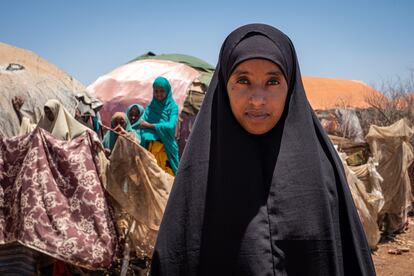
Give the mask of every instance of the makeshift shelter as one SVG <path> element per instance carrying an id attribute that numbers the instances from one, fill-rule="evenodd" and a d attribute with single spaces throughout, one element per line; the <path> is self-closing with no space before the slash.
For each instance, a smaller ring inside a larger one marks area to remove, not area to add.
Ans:
<path id="1" fill-rule="evenodd" d="M 21 110 L 24 116 L 29 118 L 33 123 L 37 123 L 42 113 L 45 102 L 50 99 L 56 99 L 60 101 L 73 116 L 75 112 L 76 107 L 83 113 L 88 113 L 92 115 L 101 108 L 101 103 L 92 97 L 86 92 L 86 88 L 78 81 L 61 70 L 32 52 L 2 43 L 0 43 L 0 136 L 7 137 L 18 135 L 20 124 L 16 113 L 12 105 L 12 98 L 19 97 L 25 100 Z"/>
<path id="2" fill-rule="evenodd" d="M 329 135 L 333 135 L 341 137 L 348 138 L 358 143 L 364 142 L 364 137 L 362 128 L 358 117 L 355 108 L 336 108 L 338 109 L 322 110 L 316 110 L 315 112 L 321 124 L 324 129 Z"/>
<path id="3" fill-rule="evenodd" d="M 385 202 L 380 214 L 379 223 L 384 225 L 384 232 L 388 234 L 397 233 L 405 228 L 407 221 L 407 215 L 413 200 L 413 196 L 411 192 L 411 187 L 408 170 L 414 159 L 413 148 L 410 142 L 414 132 L 407 120 L 402 119 L 387 127 L 371 126 L 366 138 L 370 146 L 371 151 L 375 159 L 379 164 L 378 171 L 384 179 L 381 186 Z"/>
<path id="4" fill-rule="evenodd" d="M 380 184 L 383 180 L 383 179 L 376 170 L 376 165 L 373 159 L 370 159 L 366 164 L 358 166 L 352 167 L 345 162 L 346 156 L 343 152 L 339 154 L 343 162 L 345 173 L 350 190 L 367 238 L 368 243 L 371 249 L 375 250 L 380 239 L 380 231 L 377 223 L 378 215 L 384 204 L 384 198 L 382 193 Z"/>
<path id="5" fill-rule="evenodd" d="M 111 72 L 100 77 L 87 88 L 92 95 L 103 101 L 104 105 L 101 111 L 102 120 L 104 124 L 109 125 L 112 114 L 118 111 L 125 111 L 130 104 L 136 103 L 146 106 L 152 100 L 153 92 L 152 84 L 156 77 L 163 76 L 169 80 L 173 91 L 173 97 L 179 107 L 179 111 L 181 115 L 177 133 L 178 141 L 181 153 L 186 140 L 191 129 L 191 125 L 200 107 L 215 68 L 203 61 L 195 57 L 177 54 L 170 54 L 156 55 L 151 52 L 139 57 L 130 62 L 115 69 Z"/>
<path id="6" fill-rule="evenodd" d="M 308 100 L 315 111 L 325 130 L 329 134 L 349 138 L 358 143 L 364 141 L 363 126 L 360 121 L 360 111 L 371 107 L 370 102 L 372 99 L 385 98 L 382 94 L 366 84 L 360 81 L 348 80 L 343 80 L 331 78 L 314 77 L 304 76 L 303 81 Z"/>
<path id="7" fill-rule="evenodd" d="M 107 180 L 107 184 L 106 189 L 113 198 L 113 204 L 117 218 L 117 223 L 121 234 L 127 236 L 130 242 L 132 251 L 134 251 L 137 257 L 141 259 L 152 257 L 153 250 L 160 225 L 164 211 L 173 182 L 174 178 L 158 166 L 157 162 L 152 154 L 136 143 L 132 142 L 121 136 L 119 136 L 110 157 L 110 164 L 106 172 Z"/>
<path id="8" fill-rule="evenodd" d="M 105 178 L 101 164 L 103 148 L 95 133 L 89 130 L 71 141 L 58 140 L 43 129 L 37 128 L 32 133 L 25 135 L 0 139 L 0 202 L 1 206 L 0 219 L 0 245 L 9 244 L 17 242 L 27 247 L 72 264 L 90 269 L 108 268 L 112 263 L 117 249 L 117 237 L 113 220 L 107 201 L 103 185 Z M 9 247 L 1 247 L 0 252 L 9 252 Z"/>
<path id="9" fill-rule="evenodd" d="M 331 142 L 337 147 L 338 151 L 345 154 L 344 159 L 349 166 L 356 166 L 366 164 L 370 156 L 369 149 L 369 145 L 365 142 L 356 142 L 350 139 L 345 138 L 332 135 L 329 135 Z"/>

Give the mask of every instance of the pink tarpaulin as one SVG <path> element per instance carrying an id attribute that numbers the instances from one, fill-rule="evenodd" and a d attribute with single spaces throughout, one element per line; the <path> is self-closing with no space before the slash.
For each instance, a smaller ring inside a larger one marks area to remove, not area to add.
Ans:
<path id="1" fill-rule="evenodd" d="M 169 80 L 173 91 L 173 97 L 178 105 L 181 112 L 189 87 L 195 78 L 201 74 L 198 71 L 184 64 L 162 60 L 141 60 L 126 64 L 99 78 L 86 89 L 93 95 L 103 101 L 104 106 L 100 112 L 104 123 L 108 125 L 110 121 L 111 115 L 118 111 L 125 112 L 127 107 L 131 104 L 136 103 L 146 106 L 152 99 L 153 93 L 152 84 L 156 77 L 163 76 Z"/>
<path id="2" fill-rule="evenodd" d="M 92 269 L 108 267 L 112 262 L 115 252 L 117 241 L 113 220 L 110 214 L 103 187 L 100 178 L 99 162 L 97 153 L 100 148 L 100 143 L 95 134 L 89 131 L 69 142 L 58 140 L 42 129 L 37 128 L 29 135 L 0 139 L 0 244 L 17 241 L 26 246 L 66 262 Z"/>

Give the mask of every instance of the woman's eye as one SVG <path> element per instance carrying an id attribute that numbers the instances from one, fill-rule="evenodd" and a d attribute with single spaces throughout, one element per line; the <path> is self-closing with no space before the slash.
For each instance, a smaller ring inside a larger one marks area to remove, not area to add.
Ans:
<path id="1" fill-rule="evenodd" d="M 276 79 L 272 79 L 268 81 L 268 85 L 277 85 L 281 83 Z"/>
<path id="2" fill-rule="evenodd" d="M 249 84 L 249 82 L 247 78 L 239 78 L 238 80 L 237 78 L 237 83 L 240 84 Z"/>

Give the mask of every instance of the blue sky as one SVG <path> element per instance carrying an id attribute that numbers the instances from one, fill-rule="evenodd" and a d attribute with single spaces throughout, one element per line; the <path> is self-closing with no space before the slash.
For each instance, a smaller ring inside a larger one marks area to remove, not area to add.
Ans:
<path id="1" fill-rule="evenodd" d="M 86 85 L 92 83 L 95 79 L 139 55 L 151 50 L 157 53 L 182 53 L 196 56 L 216 65 L 219 50 L 224 39 L 235 28 L 244 24 L 258 22 L 270 24 L 282 30 L 291 38 L 296 48 L 302 73 L 306 75 L 361 80 L 369 84 L 379 84 L 385 80 L 397 77 L 405 78 L 414 67 L 414 0 L 389 0 L 295 1 L 262 1 L 258 0 L 220 1 L 137 1 L 74 0 L 70 1 L 32 0 L 5 0 L 0 2 L 0 41 L 33 51 L 50 62 L 56 65 Z"/>

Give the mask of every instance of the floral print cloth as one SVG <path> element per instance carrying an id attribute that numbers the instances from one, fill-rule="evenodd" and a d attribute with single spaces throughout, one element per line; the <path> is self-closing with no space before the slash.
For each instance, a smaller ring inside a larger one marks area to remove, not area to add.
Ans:
<path id="1" fill-rule="evenodd" d="M 69 142 L 56 139 L 46 131 L 38 128 L 28 135 L 9 138 L 0 138 L 0 245 L 16 241 L 28 247 L 69 263 L 91 269 L 105 268 L 111 265 L 117 246 L 117 238 L 114 225 L 101 180 L 101 170 L 98 156 L 101 149 L 100 142 L 94 133 L 89 131 Z"/>

